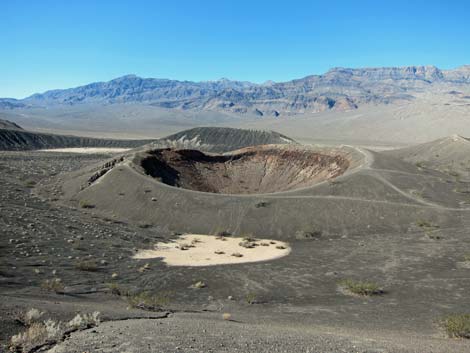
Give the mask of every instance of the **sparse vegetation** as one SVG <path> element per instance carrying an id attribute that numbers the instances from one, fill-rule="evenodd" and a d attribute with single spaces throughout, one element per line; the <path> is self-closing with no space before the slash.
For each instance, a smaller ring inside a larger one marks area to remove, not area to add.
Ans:
<path id="1" fill-rule="evenodd" d="M 78 314 L 71 320 L 67 323 L 67 326 L 73 329 L 86 328 L 94 327 L 95 326 L 99 324 L 100 322 L 99 315 L 100 317 L 100 312 L 96 311 L 95 312 L 87 314 Z"/>
<path id="2" fill-rule="evenodd" d="M 470 262 L 470 254 L 466 254 L 463 256 L 463 260 L 466 262 Z"/>
<path id="3" fill-rule="evenodd" d="M 106 285 L 109 290 L 111 294 L 119 296 L 123 296 L 127 294 L 119 284 L 115 283 L 107 283 Z"/>
<path id="4" fill-rule="evenodd" d="M 257 303 L 257 297 L 255 293 L 249 293 L 245 295 L 245 300 L 249 305 Z"/>
<path id="5" fill-rule="evenodd" d="M 373 282 L 367 281 L 357 281 L 349 279 L 345 279 L 347 280 L 343 280 L 338 284 L 342 287 L 353 294 L 364 296 L 370 296 L 383 294 L 383 291 L 379 285 Z"/>
<path id="6" fill-rule="evenodd" d="M 188 250 L 192 247 L 194 247 L 194 245 L 190 244 L 181 244 L 177 247 L 181 250 Z"/>
<path id="7" fill-rule="evenodd" d="M 99 270 L 99 268 L 97 262 L 94 260 L 84 260 L 76 262 L 75 267 L 77 269 L 81 271 L 95 272 Z"/>
<path id="8" fill-rule="evenodd" d="M 29 180 L 25 181 L 25 186 L 28 188 L 34 188 L 36 186 L 36 182 L 33 180 Z"/>
<path id="9" fill-rule="evenodd" d="M 48 342 L 57 340 L 60 336 L 63 330 L 60 324 L 51 320 L 48 320 L 44 322 L 37 322 L 27 327 L 24 331 L 17 334 L 11 337 L 10 342 L 10 350 L 14 352 L 28 352 L 35 347 L 42 345 Z"/>
<path id="10" fill-rule="evenodd" d="M 243 241 L 248 242 L 255 242 L 257 239 L 249 235 L 243 237 Z"/>
<path id="11" fill-rule="evenodd" d="M 439 228 L 439 226 L 429 221 L 420 219 L 416 223 L 417 225 L 422 228 L 428 228 L 426 229 L 432 228 L 430 229 L 435 228 L 433 229 Z"/>
<path id="12" fill-rule="evenodd" d="M 257 245 L 254 242 L 245 240 L 241 242 L 240 241 L 238 245 L 241 247 L 248 248 L 253 248 Z"/>
<path id="13" fill-rule="evenodd" d="M 304 231 L 300 230 L 295 233 L 295 238 L 300 240 L 307 239 L 312 239 L 316 240 L 321 238 L 322 236 L 322 231 L 317 230 L 309 231 Z"/>
<path id="14" fill-rule="evenodd" d="M 216 236 L 219 238 L 228 237 L 226 236 L 231 236 L 231 233 L 227 231 L 220 231 L 216 233 Z"/>
<path id="15" fill-rule="evenodd" d="M 45 313 L 35 308 L 32 308 L 27 311 L 23 313 L 20 314 L 17 319 L 20 322 L 25 326 L 30 326 L 34 323 L 39 321 L 44 314 Z"/>
<path id="16" fill-rule="evenodd" d="M 196 282 L 190 286 L 192 287 L 190 288 L 201 289 L 206 287 L 206 284 L 202 281 L 198 281 Z"/>
<path id="17" fill-rule="evenodd" d="M 138 269 L 138 272 L 142 273 L 150 269 L 150 265 L 151 264 L 147 263 L 145 264 Z"/>
<path id="18" fill-rule="evenodd" d="M 130 307 L 144 309 L 142 310 L 157 311 L 161 309 L 170 302 L 171 294 L 170 292 L 163 292 L 156 294 L 146 291 L 142 292 L 136 293 L 128 293 L 126 297 L 128 303 Z"/>
<path id="19" fill-rule="evenodd" d="M 264 208 L 268 206 L 269 204 L 269 203 L 265 201 L 261 201 L 255 204 L 256 209 L 257 208 Z"/>
<path id="20" fill-rule="evenodd" d="M 439 234 L 433 233 L 426 233 L 426 235 L 427 235 L 429 239 L 436 240 L 440 240 L 442 238 Z"/>
<path id="21" fill-rule="evenodd" d="M 65 287 L 60 278 L 51 278 L 53 279 L 48 279 L 43 281 L 41 284 L 41 288 L 50 291 L 57 293 L 63 293 Z"/>
<path id="22" fill-rule="evenodd" d="M 79 204 L 80 208 L 88 209 L 92 209 L 95 208 L 95 205 L 92 204 L 85 200 L 80 200 Z"/>
<path id="23" fill-rule="evenodd" d="M 73 319 L 66 323 L 49 319 L 43 321 L 39 321 L 44 313 L 34 308 L 29 310 L 21 317 L 25 318 L 23 322 L 26 327 L 24 331 L 12 336 L 10 340 L 10 351 L 15 352 L 29 352 L 47 344 L 53 344 L 62 338 L 65 333 L 80 329 L 94 327 L 100 323 L 99 312 L 95 312 L 91 314 L 77 314 Z"/>
<path id="24" fill-rule="evenodd" d="M 443 319 L 441 323 L 446 331 L 447 335 L 451 338 L 463 338 L 470 339 L 470 314 L 455 314 L 447 317 Z"/>
<path id="25" fill-rule="evenodd" d="M 469 188 L 463 189 L 465 188 L 457 188 L 453 190 L 455 191 L 453 192 L 464 194 L 470 194 L 470 190 Z"/>

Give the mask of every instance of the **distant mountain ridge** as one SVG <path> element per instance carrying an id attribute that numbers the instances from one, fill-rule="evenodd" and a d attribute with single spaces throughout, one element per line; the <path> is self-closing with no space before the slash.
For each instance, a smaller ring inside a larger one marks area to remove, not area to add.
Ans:
<path id="1" fill-rule="evenodd" d="M 151 105 L 169 109 L 229 112 L 239 114 L 249 113 L 260 116 L 274 116 L 299 114 L 332 110 L 344 111 L 355 109 L 364 104 L 387 104 L 395 102 L 410 101 L 415 98 L 415 93 L 443 86 L 454 88 L 470 85 L 470 64 L 451 70 L 442 70 L 434 66 L 419 66 L 372 68 L 334 68 L 322 75 L 313 75 L 290 81 L 277 83 L 270 81 L 262 84 L 224 79 L 198 82 L 170 80 L 166 79 L 144 78 L 133 75 L 123 76 L 107 82 L 98 82 L 74 88 L 54 90 L 36 94 L 22 100 L 0 99 L 0 108 L 12 109 L 31 106 L 133 103 Z"/>

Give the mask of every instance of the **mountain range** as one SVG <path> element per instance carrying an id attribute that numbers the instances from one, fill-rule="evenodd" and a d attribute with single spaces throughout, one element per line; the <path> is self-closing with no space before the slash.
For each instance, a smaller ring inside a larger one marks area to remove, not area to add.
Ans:
<path id="1" fill-rule="evenodd" d="M 329 111 L 349 111 L 368 104 L 389 104 L 413 101 L 416 97 L 424 92 L 439 92 L 444 91 L 470 103 L 470 97 L 459 89 L 468 89 L 470 82 L 470 64 L 450 70 L 442 70 L 434 66 L 419 66 L 376 68 L 334 68 L 322 75 L 313 75 L 290 81 L 277 83 L 270 81 L 262 84 L 224 79 L 213 81 L 196 82 L 149 78 L 143 78 L 133 75 L 128 75 L 105 82 L 98 82 L 74 88 L 53 90 L 35 94 L 22 100 L 0 98 L 0 109 L 7 110 L 36 107 L 89 105 L 140 104 L 169 109 L 188 111 L 210 111 L 273 117 Z"/>

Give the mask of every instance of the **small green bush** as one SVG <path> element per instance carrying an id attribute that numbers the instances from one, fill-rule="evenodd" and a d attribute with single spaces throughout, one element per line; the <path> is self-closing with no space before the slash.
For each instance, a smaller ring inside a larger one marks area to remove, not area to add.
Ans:
<path id="1" fill-rule="evenodd" d="M 95 208 L 95 205 L 92 204 L 85 200 L 80 200 L 79 205 L 82 208 L 86 209 L 90 209 Z"/>
<path id="2" fill-rule="evenodd" d="M 349 279 L 347 279 L 340 282 L 339 285 L 347 290 L 352 293 L 357 295 L 366 296 L 370 296 L 383 294 L 383 291 L 379 285 L 373 282 L 365 281 L 356 281 Z"/>
<path id="3" fill-rule="evenodd" d="M 121 286 L 116 283 L 107 283 L 106 285 L 109 290 L 111 294 L 119 296 L 123 296 L 127 294 L 127 293 Z"/>
<path id="4" fill-rule="evenodd" d="M 455 314 L 447 317 L 442 320 L 442 325 L 446 331 L 447 335 L 451 338 L 463 338 L 470 339 L 470 314 Z"/>
<path id="5" fill-rule="evenodd" d="M 41 288 L 46 289 L 44 290 L 51 291 L 57 293 L 63 293 L 65 287 L 60 278 L 52 278 L 54 279 L 50 279 L 44 280 L 41 284 Z"/>
<path id="6" fill-rule="evenodd" d="M 96 272 L 99 270 L 97 262 L 93 260 L 82 260 L 84 261 L 80 261 L 75 264 L 75 268 L 81 271 Z"/>
<path id="7" fill-rule="evenodd" d="M 170 302 L 171 294 L 170 292 L 162 292 L 157 294 L 153 294 L 147 291 L 136 293 L 131 294 L 130 292 L 127 296 L 127 301 L 131 307 L 136 308 L 153 311 L 159 310 Z"/>
<path id="8" fill-rule="evenodd" d="M 36 186 L 36 182 L 33 180 L 28 180 L 25 182 L 25 186 L 28 188 L 34 188 Z"/>
<path id="9" fill-rule="evenodd" d="M 439 226 L 432 223 L 432 222 L 426 220 L 422 220 L 422 219 L 416 222 L 417 225 L 422 228 L 435 228 L 433 229 L 439 228 Z"/>
<path id="10" fill-rule="evenodd" d="M 255 304 L 257 303 L 257 299 L 256 294 L 253 293 L 249 293 L 245 295 L 245 299 L 247 303 L 251 305 L 251 304 Z"/>

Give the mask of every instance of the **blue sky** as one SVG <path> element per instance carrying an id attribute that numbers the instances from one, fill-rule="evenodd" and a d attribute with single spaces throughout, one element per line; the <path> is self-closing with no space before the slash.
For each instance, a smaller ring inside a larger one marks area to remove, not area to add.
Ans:
<path id="1" fill-rule="evenodd" d="M 0 97 L 23 97 L 50 89 L 71 87 L 97 81 L 103 81 L 131 73 L 141 76 L 189 80 L 212 80 L 224 77 L 232 79 L 262 82 L 266 80 L 283 81 L 324 72 L 334 66 L 353 67 L 421 65 L 432 64 L 442 68 L 450 68 L 470 63 L 470 1 L 400 1 L 333 1 L 244 1 L 203 0 L 197 1 L 128 1 L 84 0 L 78 1 L 0 0 Z"/>

